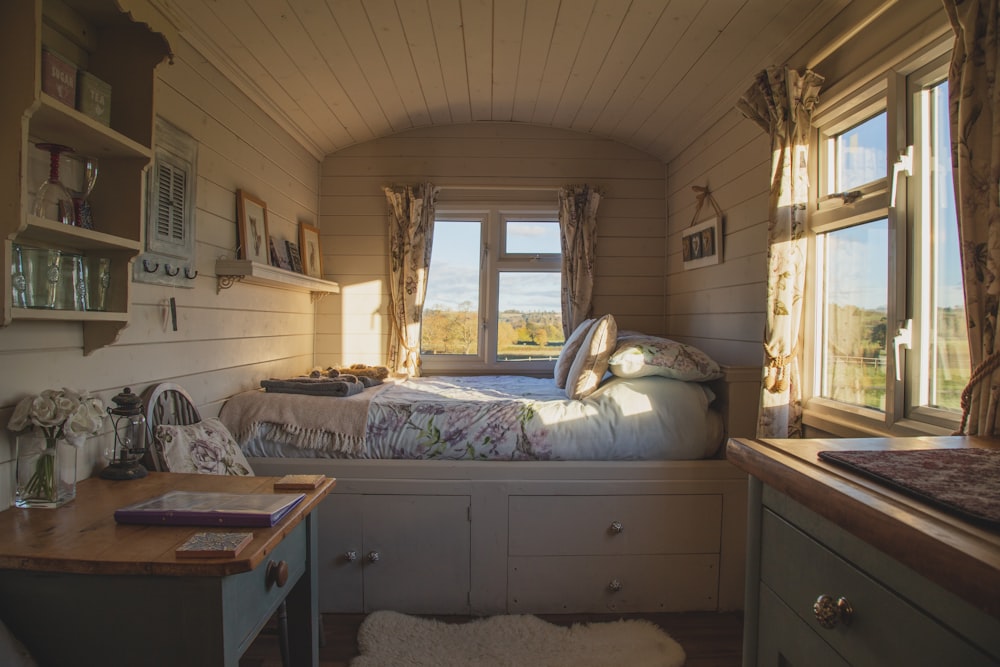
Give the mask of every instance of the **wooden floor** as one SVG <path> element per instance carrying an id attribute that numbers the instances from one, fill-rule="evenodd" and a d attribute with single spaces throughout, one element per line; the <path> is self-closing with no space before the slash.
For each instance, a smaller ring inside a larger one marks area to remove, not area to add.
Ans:
<path id="1" fill-rule="evenodd" d="M 742 630 L 742 613 L 723 613 L 698 612 L 694 613 L 623 615 L 539 615 L 543 619 L 560 624 L 608 621 L 624 618 L 644 618 L 657 624 L 683 647 L 687 655 L 686 667 L 739 667 L 741 662 Z M 325 643 L 320 650 L 320 667 L 346 667 L 358 653 L 356 638 L 358 627 L 364 619 L 363 614 L 323 614 Z M 277 667 L 281 665 L 276 634 L 264 633 L 256 640 L 240 661 L 240 667 Z M 442 617 L 441 620 L 460 622 L 468 620 L 464 617 Z"/>

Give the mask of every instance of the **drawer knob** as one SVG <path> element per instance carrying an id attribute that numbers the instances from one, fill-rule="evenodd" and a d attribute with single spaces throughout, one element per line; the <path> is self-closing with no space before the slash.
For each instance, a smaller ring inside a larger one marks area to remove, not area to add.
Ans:
<path id="1" fill-rule="evenodd" d="M 818 597 L 813 606 L 814 615 L 820 626 L 827 629 L 832 629 L 841 623 L 845 626 L 850 625 L 854 611 L 849 601 L 842 596 L 835 599 L 829 595 L 823 594 Z"/>
<path id="2" fill-rule="evenodd" d="M 623 525 L 620 521 L 614 520 L 610 525 L 608 531 L 613 534 L 618 534 L 622 533 L 624 529 Z"/>
<path id="3" fill-rule="evenodd" d="M 266 582 L 268 586 L 275 585 L 282 588 L 288 580 L 288 567 L 287 562 L 283 561 L 269 561 L 266 568 L 265 576 Z"/>
<path id="4" fill-rule="evenodd" d="M 358 555 L 357 551 L 353 550 L 348 550 L 344 555 L 344 559 L 348 562 L 353 562 L 358 559 Z"/>
<path id="5" fill-rule="evenodd" d="M 375 551 L 370 551 L 367 557 L 370 563 L 374 563 L 380 561 L 380 556 L 379 552 Z"/>
<path id="6" fill-rule="evenodd" d="M 622 591 L 623 585 L 618 579 L 613 579 L 608 586 L 608 590 L 612 592 L 617 592 Z"/>

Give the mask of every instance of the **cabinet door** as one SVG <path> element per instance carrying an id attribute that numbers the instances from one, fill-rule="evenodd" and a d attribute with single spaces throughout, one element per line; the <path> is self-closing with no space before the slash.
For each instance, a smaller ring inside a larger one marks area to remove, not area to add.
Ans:
<path id="1" fill-rule="evenodd" d="M 765 585 L 760 585 L 759 613 L 760 625 L 756 659 L 756 667 L 849 667 L 848 663 L 842 658 L 793 612 Z"/>
<path id="2" fill-rule="evenodd" d="M 364 608 L 366 612 L 388 609 L 409 613 L 444 614 L 469 613 L 471 527 L 469 519 L 470 502 L 468 496 L 409 496 L 379 495 L 364 497 L 364 551 L 362 558 L 364 570 Z M 372 560 L 372 554 L 378 554 L 378 560 Z"/>
<path id="3" fill-rule="evenodd" d="M 318 570 L 319 610 L 325 613 L 357 613 L 364 609 L 363 571 L 360 560 L 363 553 L 362 506 L 364 496 L 356 494 L 342 494 L 332 493 L 325 498 L 316 512 L 318 523 Z"/>

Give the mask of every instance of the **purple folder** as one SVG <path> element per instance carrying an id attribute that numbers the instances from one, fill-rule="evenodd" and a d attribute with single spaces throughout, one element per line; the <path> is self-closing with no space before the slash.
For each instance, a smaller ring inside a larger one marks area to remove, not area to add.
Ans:
<path id="1" fill-rule="evenodd" d="M 299 503 L 305 498 L 305 494 L 249 494 L 172 491 L 162 495 L 115 510 L 114 519 L 120 523 L 175 525 L 269 527 L 278 523 Z"/>

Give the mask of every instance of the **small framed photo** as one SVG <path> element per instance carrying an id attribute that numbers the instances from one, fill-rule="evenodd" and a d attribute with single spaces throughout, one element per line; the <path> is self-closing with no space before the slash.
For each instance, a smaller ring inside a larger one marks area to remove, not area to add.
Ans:
<path id="1" fill-rule="evenodd" d="M 303 272 L 307 275 L 317 278 L 322 278 L 323 274 L 322 265 L 322 257 L 320 241 L 320 233 L 318 228 L 310 224 L 304 222 L 300 222 L 299 235 L 299 245 L 301 258 L 303 266 Z"/>
<path id="2" fill-rule="evenodd" d="M 238 256 L 243 259 L 247 259 L 263 264 L 270 264 L 269 258 L 270 254 L 266 203 L 241 189 L 237 191 L 237 216 L 238 238 L 239 243 Z"/>
<path id="3" fill-rule="evenodd" d="M 291 270 L 291 266 L 286 246 L 284 241 L 273 236 L 269 238 L 271 265 L 287 270 Z"/>
<path id="4" fill-rule="evenodd" d="M 683 266 L 684 270 L 721 263 L 722 259 L 723 243 L 723 221 L 721 216 L 714 216 L 710 219 L 693 225 L 681 232 L 681 243 Z"/>
<path id="5" fill-rule="evenodd" d="M 285 243 L 290 262 L 291 270 L 302 274 L 302 264 L 299 247 L 295 242 L 285 240 Z"/>

